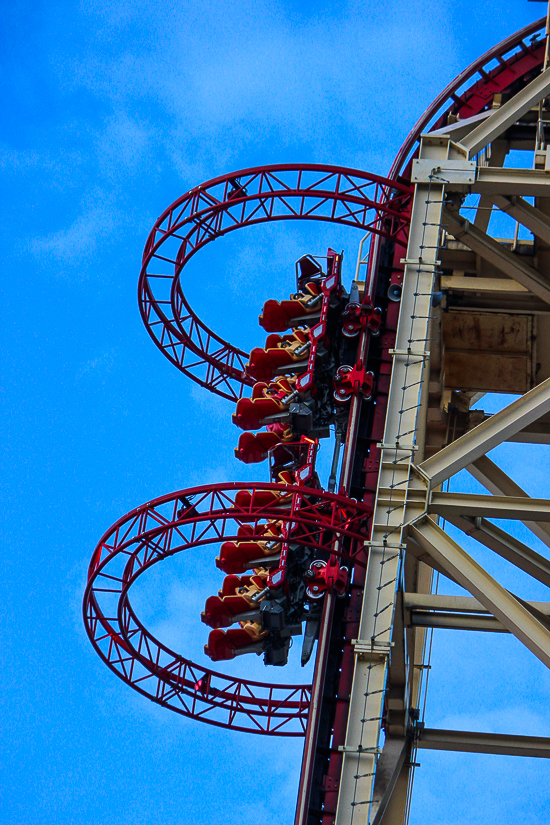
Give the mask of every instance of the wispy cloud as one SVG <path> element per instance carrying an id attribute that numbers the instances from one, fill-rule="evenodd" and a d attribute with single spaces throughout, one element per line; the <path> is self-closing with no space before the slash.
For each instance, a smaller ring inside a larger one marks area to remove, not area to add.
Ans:
<path id="1" fill-rule="evenodd" d="M 52 232 L 42 237 L 37 237 L 30 241 L 30 249 L 35 256 L 50 261 L 50 268 L 57 268 L 59 274 L 63 274 L 65 267 L 86 264 L 90 259 L 97 247 L 99 240 L 109 234 L 115 224 L 115 214 L 107 207 L 98 204 L 87 207 L 82 214 L 75 218 L 69 227 Z"/>
<path id="2" fill-rule="evenodd" d="M 77 369 L 75 377 L 77 381 L 85 375 L 97 373 L 112 372 L 114 368 L 115 360 L 115 350 L 111 349 L 100 352 L 92 358 L 86 361 Z"/>

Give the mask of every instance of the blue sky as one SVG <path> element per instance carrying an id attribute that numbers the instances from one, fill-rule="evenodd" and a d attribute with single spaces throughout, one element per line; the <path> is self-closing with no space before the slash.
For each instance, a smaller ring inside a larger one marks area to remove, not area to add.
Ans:
<path id="1" fill-rule="evenodd" d="M 4 670 L 2 682 L 3 820 L 11 825 L 33 822 L 114 825 L 273 823 L 292 822 L 301 744 L 233 734 L 185 721 L 135 695 L 104 667 L 85 638 L 79 612 L 87 565 L 96 540 L 122 513 L 154 497 L 198 482 L 266 477 L 265 467 L 246 468 L 231 457 L 239 433 L 230 425 L 231 405 L 188 382 L 158 353 L 141 324 L 135 292 L 143 246 L 154 219 L 185 190 L 221 173 L 263 163 L 297 161 L 337 163 L 384 174 L 413 122 L 447 82 L 487 48 L 543 13 L 544 5 L 525 2 L 321 2 L 89 3 L 37 2 L 7 6 L 3 11 L 2 204 L 4 373 L 3 378 L 3 569 L 0 604 Z M 434 726 L 550 734 L 544 710 L 549 675 L 512 638 L 442 632 L 435 637 L 427 723 Z M 345 247 L 349 279 L 359 237 L 350 230 L 280 224 L 229 236 L 196 256 L 190 267 L 190 294 L 204 318 L 242 347 L 264 340 L 254 320 L 266 298 L 283 296 L 291 288 L 293 261 L 304 252 Z M 479 756 L 473 783 L 464 756 L 423 752 L 417 774 L 412 825 L 480 825 L 490 818 L 539 825 L 545 821 L 542 766 L 534 761 Z M 209 557 L 195 560 L 201 581 L 194 585 L 189 561 L 175 564 L 136 595 L 141 610 L 163 637 L 199 650 L 204 640 L 198 612 L 204 595 L 218 588 L 218 573 Z M 549 459 L 545 448 L 520 459 L 518 449 L 506 445 L 496 457 L 530 492 L 543 494 Z M 512 570 L 471 547 L 511 587 L 520 587 Z M 546 598 L 522 581 L 522 596 Z"/>

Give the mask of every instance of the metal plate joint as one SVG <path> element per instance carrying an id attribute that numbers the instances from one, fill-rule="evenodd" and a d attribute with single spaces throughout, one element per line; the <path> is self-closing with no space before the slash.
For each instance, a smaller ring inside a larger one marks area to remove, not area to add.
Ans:
<path id="1" fill-rule="evenodd" d="M 412 175 L 411 179 L 413 183 L 454 183 L 461 184 L 474 183 L 476 180 L 476 162 L 473 160 L 445 160 L 438 164 L 437 162 L 431 159 L 413 159 Z"/>

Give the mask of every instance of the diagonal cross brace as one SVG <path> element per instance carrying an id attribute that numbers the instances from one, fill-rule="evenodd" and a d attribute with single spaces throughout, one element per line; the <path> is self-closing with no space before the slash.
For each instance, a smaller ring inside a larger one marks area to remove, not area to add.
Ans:
<path id="1" fill-rule="evenodd" d="M 409 526 L 409 531 L 413 538 L 448 571 L 457 582 L 467 590 L 535 655 L 548 667 L 550 667 L 550 631 L 519 601 L 504 588 L 430 518 Z"/>
<path id="2" fill-rule="evenodd" d="M 476 226 L 456 212 L 448 210 L 443 210 L 443 219 L 450 233 L 477 254 L 492 264 L 545 302 L 550 304 L 550 282 L 545 278 L 533 267 L 523 261 L 519 256 L 515 255 Z"/>
<path id="3" fill-rule="evenodd" d="M 528 494 L 499 467 L 486 456 L 482 456 L 467 467 L 470 474 L 488 490 L 495 495 L 501 495 L 529 498 Z M 549 524 L 524 521 L 524 525 L 545 544 L 550 547 L 550 528 Z"/>
<path id="4" fill-rule="evenodd" d="M 429 481 L 432 489 L 463 469 L 489 451 L 539 418 L 550 410 L 550 379 L 547 379 L 511 404 L 459 438 L 419 465 L 421 472 Z"/>
<path id="5" fill-rule="evenodd" d="M 381 825 L 388 804 L 406 760 L 410 760 L 411 746 L 410 738 L 402 737 L 387 737 L 381 754 L 377 762 L 373 793 L 373 801 L 371 809 L 371 825 Z"/>
<path id="6" fill-rule="evenodd" d="M 528 547 L 493 523 L 483 518 L 472 518 L 459 515 L 449 517 L 447 520 L 467 535 L 470 536 L 545 585 L 550 588 L 550 562 L 540 554 Z"/>
<path id="7" fill-rule="evenodd" d="M 490 143 L 497 138 L 510 126 L 514 124 L 530 109 L 537 104 L 550 93 L 550 68 L 545 70 L 503 105 L 498 108 L 485 120 L 477 126 L 467 135 L 462 138 L 461 143 L 467 153 L 468 158 L 472 158 Z"/>

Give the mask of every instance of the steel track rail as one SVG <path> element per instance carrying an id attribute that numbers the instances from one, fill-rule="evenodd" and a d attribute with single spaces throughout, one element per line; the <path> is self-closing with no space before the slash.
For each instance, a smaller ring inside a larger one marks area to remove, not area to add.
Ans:
<path id="1" fill-rule="evenodd" d="M 463 119 L 479 113 L 487 104 L 493 94 L 505 91 L 510 85 L 524 74 L 542 66 L 544 55 L 544 44 L 534 42 L 530 45 L 525 44 L 525 39 L 538 33 L 545 29 L 546 19 L 541 18 L 513 34 L 489 50 L 455 78 L 438 96 L 418 120 L 401 147 L 393 163 L 388 176 L 391 179 L 397 179 L 401 176 L 407 177 L 406 170 L 420 136 L 424 131 L 430 131 L 445 125 L 448 114 L 458 115 Z M 479 73 L 480 78 L 468 88 L 461 90 L 465 83 Z"/>

